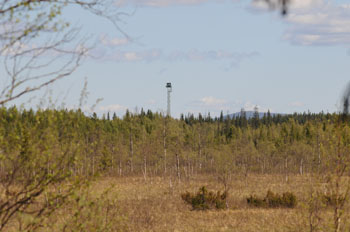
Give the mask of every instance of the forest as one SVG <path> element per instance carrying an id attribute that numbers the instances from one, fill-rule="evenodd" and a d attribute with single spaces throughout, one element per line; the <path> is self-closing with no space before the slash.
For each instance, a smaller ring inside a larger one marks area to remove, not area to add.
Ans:
<path id="1" fill-rule="evenodd" d="M 95 113 L 89 117 L 80 111 L 66 110 L 21 110 L 14 108 L 2 108 L 0 112 L 1 128 L 1 145 L 4 158 L 1 166 L 3 174 L 13 160 L 32 158 L 27 156 L 34 153 L 50 166 L 50 160 L 55 159 L 63 155 L 67 161 L 62 168 L 80 176 L 93 176 L 97 173 L 110 176 L 122 176 L 143 175 L 146 180 L 148 176 L 174 176 L 180 180 L 196 174 L 215 174 L 227 169 L 232 173 L 257 174 L 295 174 L 301 175 L 320 171 L 325 172 L 333 168 L 331 161 L 337 153 L 336 149 L 340 138 L 341 149 L 345 149 L 350 140 L 348 133 L 349 127 L 347 123 L 339 123 L 339 114 L 320 113 L 316 114 L 306 113 L 300 114 L 271 116 L 269 112 L 259 119 L 258 113 L 249 120 L 245 115 L 235 118 L 224 117 L 222 113 L 219 117 L 212 118 L 208 115 L 181 115 L 180 119 L 163 117 L 161 113 L 141 110 L 138 114 L 127 111 L 123 118 L 108 114 L 99 119 Z"/>
<path id="2" fill-rule="evenodd" d="M 297 225 L 304 231 L 318 231 L 314 228 L 333 228 L 338 231 L 346 225 L 346 213 L 349 190 L 348 178 L 349 170 L 349 123 L 346 115 L 333 113 L 278 115 L 271 116 L 269 111 L 260 119 L 257 112 L 248 120 L 243 110 L 240 117 L 232 118 L 222 115 L 214 118 L 209 115 L 183 115 L 178 119 L 163 115 L 159 112 L 145 111 L 134 113 L 127 111 L 123 118 L 108 114 L 98 117 L 95 113 L 87 116 L 80 110 L 55 109 L 31 110 L 3 107 L 0 111 L 0 139 L 1 149 L 0 170 L 2 195 L 0 220 L 1 224 L 0 230 L 35 231 L 43 228 L 60 231 L 101 231 L 161 231 L 170 229 L 169 225 L 161 228 L 151 227 L 156 225 L 149 214 L 150 204 L 158 198 L 162 191 L 169 194 L 166 199 L 158 199 L 160 205 L 171 202 L 176 205 L 180 204 L 183 211 L 192 213 L 180 199 L 185 190 L 195 190 L 202 185 L 223 191 L 225 195 L 217 195 L 226 201 L 224 208 L 232 210 L 241 208 L 245 213 L 250 212 L 244 202 L 244 196 L 252 205 L 270 204 L 269 196 L 277 197 L 279 192 L 290 190 L 298 193 L 289 193 L 294 205 L 297 196 L 303 203 L 298 206 L 299 210 L 309 212 L 307 225 Z M 111 192 L 125 192 L 126 196 L 110 198 L 119 202 L 111 208 L 119 211 L 108 214 L 111 206 L 104 201 Z M 92 221 L 93 207 L 94 204 L 102 218 L 93 220 L 96 225 L 86 224 L 81 221 Z M 54 223 L 62 211 L 71 212 L 75 217 Z M 130 212 L 130 205 L 122 210 L 124 204 L 132 204 L 136 211 L 145 206 L 147 212 L 140 215 Z M 136 188 L 152 188 L 152 194 L 146 203 L 142 201 L 136 204 L 149 190 L 136 190 Z M 329 213 L 329 204 L 334 210 L 334 216 L 323 216 L 328 219 L 322 222 L 320 212 Z M 278 188 L 277 196 L 272 192 L 268 192 L 267 198 L 259 200 L 257 195 Z M 196 197 L 187 192 L 186 198 L 189 203 Z M 168 210 L 158 209 L 156 215 L 165 215 Z M 138 194 L 135 200 L 128 199 L 135 190 Z M 78 209 L 70 208 L 73 202 L 79 205 Z M 194 230 L 190 226 L 179 230 Z M 257 231 L 254 229 L 243 229 L 243 231 Z M 203 197 L 207 193 L 203 186 Z M 151 219 L 140 219 L 146 216 Z M 272 227 L 264 227 L 267 231 Z M 304 222 L 299 218 L 297 222 Z"/>

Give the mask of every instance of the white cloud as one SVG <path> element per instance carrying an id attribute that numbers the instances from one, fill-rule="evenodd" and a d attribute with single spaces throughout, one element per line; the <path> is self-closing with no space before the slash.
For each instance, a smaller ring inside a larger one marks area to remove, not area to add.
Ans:
<path id="1" fill-rule="evenodd" d="M 323 3 L 323 0 L 292 0 L 289 5 L 289 10 L 302 9 L 309 9 L 318 6 Z M 280 0 L 270 0 L 269 4 L 265 1 L 267 0 L 252 0 L 251 2 L 250 9 L 255 10 L 263 10 L 274 9 L 281 6 L 280 4 Z"/>
<path id="2" fill-rule="evenodd" d="M 94 56 L 100 57 L 104 60 L 108 60 L 118 62 L 145 62 L 160 61 L 175 62 L 190 61 L 194 62 L 215 61 L 228 61 L 231 67 L 239 65 L 243 61 L 254 57 L 260 55 L 256 52 L 242 53 L 226 51 L 222 50 L 201 51 L 194 49 L 187 51 L 174 51 L 169 53 L 165 53 L 159 49 L 150 49 L 152 50 L 136 51 L 123 51 L 119 50 L 110 52 L 109 53 L 98 51 L 101 53 Z"/>
<path id="3" fill-rule="evenodd" d="M 124 58 L 128 61 L 135 61 L 140 60 L 142 59 L 142 55 L 141 57 L 138 53 L 134 52 L 127 52 L 123 54 L 123 58 Z"/>
<path id="4" fill-rule="evenodd" d="M 320 0 L 295 0 L 291 2 L 290 7 L 287 15 L 284 19 L 288 26 L 288 28 L 283 36 L 284 39 L 289 41 L 294 44 L 303 45 L 350 45 L 350 4 L 339 4 L 334 1 Z M 263 4 L 264 1 L 258 1 L 258 3 L 253 4 L 253 8 L 258 9 L 266 9 L 266 5 Z"/>
<path id="5" fill-rule="evenodd" d="M 227 102 L 226 100 L 222 99 L 218 99 L 211 96 L 207 96 L 209 97 L 202 97 L 204 98 L 200 99 L 200 103 L 204 106 L 222 106 L 226 104 Z"/>
<path id="6" fill-rule="evenodd" d="M 211 116 L 219 115 L 221 111 L 225 112 L 226 113 L 231 109 L 232 111 L 232 106 L 236 105 L 234 103 L 224 99 L 216 98 L 212 96 L 207 96 L 200 99 L 190 102 L 187 106 L 187 110 L 185 111 L 197 114 L 199 113 L 206 114 L 209 112 L 211 113 Z"/>
<path id="7" fill-rule="evenodd" d="M 249 101 L 245 103 L 243 108 L 244 108 L 245 111 L 254 111 L 255 107 L 257 107 L 259 111 L 262 111 L 262 107 L 258 106 L 257 104 L 253 104 L 253 103 Z"/>
<path id="8" fill-rule="evenodd" d="M 297 101 L 289 103 L 290 106 L 295 107 L 303 107 L 305 104 L 302 102 Z"/>
<path id="9" fill-rule="evenodd" d="M 108 60 L 110 60 L 118 62 L 129 62 L 144 61 L 148 62 L 160 59 L 162 55 L 161 51 L 157 49 L 150 49 L 152 50 L 138 51 L 116 51 L 110 54 L 104 56 L 103 59 Z"/>
<path id="10" fill-rule="evenodd" d="M 111 104 L 113 105 L 102 106 L 98 107 L 98 111 L 101 112 L 119 112 L 124 111 L 128 108 L 127 107 L 117 104 Z"/>
<path id="11" fill-rule="evenodd" d="M 350 45 L 350 5 L 343 5 L 323 1 L 311 8 L 303 9 L 303 8 L 293 11 L 291 11 L 286 20 L 289 24 L 289 29 L 285 32 L 284 38 L 296 44 L 307 45 Z"/>
<path id="12" fill-rule="evenodd" d="M 319 6 L 323 4 L 323 0 L 292 0 L 291 2 L 291 6 L 290 6 L 292 10 L 295 9 L 308 9 L 313 8 Z"/>
<path id="13" fill-rule="evenodd" d="M 155 105 L 156 104 L 156 100 L 152 99 L 149 99 L 147 102 L 148 105 Z"/>
<path id="14" fill-rule="evenodd" d="M 273 113 L 273 109 L 263 106 L 255 104 L 250 101 L 242 102 L 244 101 L 236 100 L 231 100 L 216 98 L 212 96 L 207 96 L 195 101 L 194 101 L 187 105 L 187 112 L 196 113 L 202 112 L 201 113 L 206 115 L 209 111 L 210 112 L 212 116 L 217 116 L 219 115 L 221 111 L 225 114 L 240 112 L 242 108 L 246 111 L 254 111 L 254 108 L 257 107 L 259 112 L 267 112 L 269 109 L 271 113 L 272 111 Z"/>
<path id="15" fill-rule="evenodd" d="M 185 52 L 179 51 L 175 51 L 171 53 L 166 57 L 168 60 L 175 61 L 183 60 L 188 61 L 196 61 L 217 60 L 226 60 L 224 59 L 232 60 L 233 63 L 238 63 L 244 59 L 254 57 L 259 55 L 259 52 L 242 53 L 220 50 L 200 51 L 196 49 L 193 49 Z"/>
<path id="16" fill-rule="evenodd" d="M 119 7 L 130 5 L 135 6 L 159 7 L 179 6 L 182 5 L 199 5 L 205 3 L 216 3 L 231 2 L 240 1 L 238 0 L 117 0 L 116 3 Z"/>
<path id="17" fill-rule="evenodd" d="M 103 45 L 108 46 L 121 46 L 126 45 L 130 43 L 130 41 L 129 39 L 124 37 L 124 38 L 117 37 L 111 38 L 110 38 L 106 35 L 104 35 L 100 37 L 100 41 Z"/>
<path id="18" fill-rule="evenodd" d="M 269 109 L 271 113 L 272 111 L 272 109 L 270 108 L 265 107 L 257 104 L 255 104 L 249 101 L 247 101 L 244 105 L 243 109 L 246 111 L 254 111 L 257 106 L 259 112 L 267 112 Z"/>

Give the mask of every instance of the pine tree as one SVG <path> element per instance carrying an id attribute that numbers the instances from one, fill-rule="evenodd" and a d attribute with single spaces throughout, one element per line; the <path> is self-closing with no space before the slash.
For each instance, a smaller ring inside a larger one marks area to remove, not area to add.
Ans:
<path id="1" fill-rule="evenodd" d="M 257 129 L 258 128 L 260 123 L 259 114 L 258 108 L 256 105 L 254 108 L 254 112 L 252 120 L 252 124 L 253 128 Z"/>

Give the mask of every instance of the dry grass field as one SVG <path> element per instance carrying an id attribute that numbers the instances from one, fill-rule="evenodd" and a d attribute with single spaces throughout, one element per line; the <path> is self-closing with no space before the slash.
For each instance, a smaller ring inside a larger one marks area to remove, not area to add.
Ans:
<path id="1" fill-rule="evenodd" d="M 77 193 L 70 201 L 45 220 L 44 226 L 37 231 L 87 231 L 91 232 L 126 231 L 210 231 L 214 232 L 219 231 L 253 232 L 267 231 L 335 231 L 333 214 L 335 208 L 323 205 L 319 211 L 310 207 L 310 197 L 317 189 L 321 192 L 326 191 L 325 186 L 307 176 L 289 176 L 287 182 L 284 176 L 274 175 L 251 175 L 249 176 L 233 176 L 229 182 L 228 209 L 220 210 L 208 210 L 204 211 L 194 210 L 181 199 L 181 193 L 188 192 L 197 192 L 200 187 L 204 186 L 213 191 L 223 190 L 223 185 L 214 176 L 199 176 L 179 182 L 174 179 L 158 177 L 149 178 L 145 181 L 143 177 L 100 177 L 91 183 L 89 188 Z M 294 193 L 297 198 L 297 205 L 294 209 L 286 208 L 258 208 L 248 205 L 246 198 L 252 195 L 264 197 L 269 190 L 280 194 L 287 191 Z M 23 217 L 19 214 L 12 222 L 8 231 L 22 231 L 20 224 L 27 224 L 31 219 Z M 342 215 L 340 231 L 349 231 L 350 227 L 349 206 L 346 205 Z M 313 219 L 313 228 L 310 227 L 310 219 Z"/>
<path id="2" fill-rule="evenodd" d="M 117 198 L 115 207 L 118 207 L 119 216 L 116 220 L 115 230 L 126 231 L 241 231 L 310 231 L 310 208 L 308 204 L 312 190 L 316 184 L 306 176 L 290 176 L 287 183 L 284 176 L 270 175 L 254 175 L 246 177 L 231 177 L 229 196 L 229 209 L 221 210 L 195 211 L 181 199 L 180 194 L 186 191 L 196 192 L 202 186 L 206 186 L 210 190 L 223 190 L 223 186 L 214 177 L 206 176 L 199 176 L 194 179 L 178 182 L 169 178 L 165 179 L 159 177 L 151 178 L 146 181 L 142 177 L 105 178 L 93 183 L 91 191 L 96 196 L 112 186 L 110 193 Z M 297 195 L 298 203 L 297 207 L 293 209 L 279 208 L 275 209 L 257 208 L 247 206 L 246 197 L 252 195 L 264 196 L 268 190 L 278 193 L 289 191 Z M 318 212 L 320 220 L 314 231 L 333 231 L 333 209 L 329 207 Z M 341 231 L 349 231 L 348 214 L 344 212 Z"/>

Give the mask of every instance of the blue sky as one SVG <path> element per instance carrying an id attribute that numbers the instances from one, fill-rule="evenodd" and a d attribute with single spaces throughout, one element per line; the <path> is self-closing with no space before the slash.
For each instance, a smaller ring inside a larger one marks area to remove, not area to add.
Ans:
<path id="1" fill-rule="evenodd" d="M 128 13 L 118 25 L 128 36 L 127 38 L 109 22 L 73 8 L 66 11 L 64 17 L 83 27 L 83 34 L 91 35 L 97 46 L 89 53 L 96 58 L 87 58 L 81 67 L 70 77 L 51 86 L 55 96 L 60 94 L 60 98 L 69 108 L 78 105 L 79 97 L 85 77 L 87 78 L 89 95 L 86 105 L 91 107 L 98 98 L 104 98 L 95 108 L 98 113 L 115 112 L 122 116 L 127 108 L 133 111 L 142 107 L 156 111 L 166 110 L 166 82 L 173 83 L 172 104 L 172 116 L 177 117 L 182 113 L 210 113 L 215 116 L 221 111 L 233 113 L 243 108 L 250 111 L 256 104 L 262 112 L 269 109 L 273 112 L 288 113 L 309 111 L 314 112 L 326 111 L 332 112 L 337 111 L 342 92 L 350 77 L 350 5 L 347 1 L 305 0 L 293 0 L 288 17 L 283 17 L 277 12 L 270 11 L 262 4 L 254 4 L 250 1 L 236 0 L 115 0 L 120 12 Z"/>

